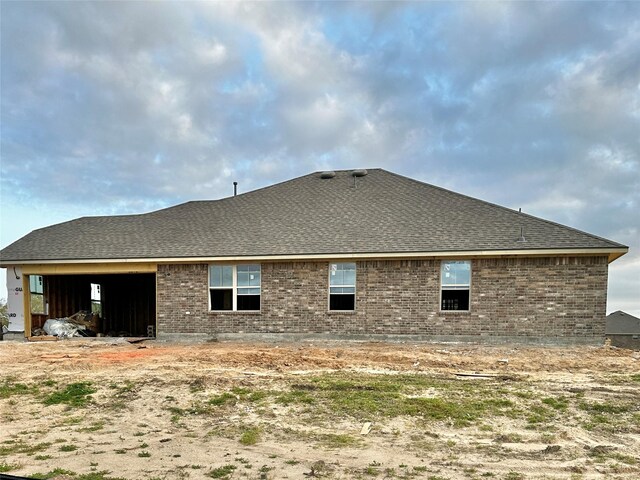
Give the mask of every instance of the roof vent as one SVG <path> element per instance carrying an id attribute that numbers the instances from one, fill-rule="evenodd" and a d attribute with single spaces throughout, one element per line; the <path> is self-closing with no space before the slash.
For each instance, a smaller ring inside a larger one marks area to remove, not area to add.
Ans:
<path id="1" fill-rule="evenodd" d="M 354 177 L 363 177 L 367 175 L 368 173 L 366 169 L 358 169 L 360 170 L 356 170 L 352 171 L 351 175 Z"/>
<path id="2" fill-rule="evenodd" d="M 520 243 L 526 242 L 527 241 L 524 235 L 524 227 L 521 226 L 520 229 L 520 236 L 516 241 Z"/>
<path id="3" fill-rule="evenodd" d="M 320 176 L 321 179 L 330 179 L 335 177 L 336 175 L 337 174 L 333 171 L 324 171 L 326 172 L 322 172 Z"/>

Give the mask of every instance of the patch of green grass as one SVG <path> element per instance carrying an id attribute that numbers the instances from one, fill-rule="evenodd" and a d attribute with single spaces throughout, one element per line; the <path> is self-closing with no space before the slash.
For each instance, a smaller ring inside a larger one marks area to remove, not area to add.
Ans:
<path id="1" fill-rule="evenodd" d="M 522 474 L 518 472 L 511 471 L 505 475 L 504 479 L 507 480 L 524 480 L 525 476 Z"/>
<path id="2" fill-rule="evenodd" d="M 36 460 L 47 460 L 53 458 L 52 455 L 37 455 L 33 458 Z"/>
<path id="3" fill-rule="evenodd" d="M 23 465 L 17 464 L 0 463 L 0 473 L 8 472 L 17 469 L 21 467 Z"/>
<path id="4" fill-rule="evenodd" d="M 0 448 L 0 455 L 5 456 L 22 453 L 20 454 L 32 455 L 35 453 L 39 453 L 44 450 L 51 446 L 51 443 L 47 443 L 29 444 L 22 441 L 15 442 L 11 441 L 12 442 L 4 442 Z"/>
<path id="5" fill-rule="evenodd" d="M 77 474 L 72 471 L 60 468 L 58 468 L 46 473 L 37 473 L 33 474 L 28 477 L 29 478 L 40 480 L 47 480 L 53 477 L 64 475 L 71 476 L 75 477 Z"/>
<path id="6" fill-rule="evenodd" d="M 556 410 L 566 411 L 568 407 L 568 399 L 562 396 L 557 398 L 549 397 L 542 399 L 542 403 Z"/>
<path id="7" fill-rule="evenodd" d="M 380 474 L 380 470 L 377 468 L 373 466 L 369 465 L 363 469 L 363 474 L 369 476 L 377 476 Z"/>
<path id="8" fill-rule="evenodd" d="M 269 392 L 260 390 L 253 390 L 249 388 L 245 387 L 234 387 L 231 389 L 231 393 L 235 398 L 237 400 L 242 401 L 253 402 L 257 402 L 267 398 L 270 394 Z M 229 393 L 225 393 L 227 394 L 222 395 L 229 395 Z"/>
<path id="9" fill-rule="evenodd" d="M 78 432 L 93 432 L 98 431 L 103 429 L 105 425 L 105 421 L 96 421 L 98 422 L 94 422 L 89 426 L 78 429 Z"/>
<path id="10" fill-rule="evenodd" d="M 143 450 L 143 451 L 138 453 L 137 456 L 141 458 L 147 458 L 151 457 L 151 453 L 147 451 Z"/>
<path id="11" fill-rule="evenodd" d="M 543 405 L 534 404 L 529 407 L 528 415 L 526 417 L 527 422 L 531 425 L 537 425 L 550 422 L 555 416 L 555 412 L 548 408 Z"/>
<path id="12" fill-rule="evenodd" d="M 458 426 L 464 426 L 487 414 L 513 416 L 514 404 L 501 389 L 470 381 L 458 382 L 442 378 L 430 377 L 422 375 L 371 375 L 327 374 L 319 377 L 312 377 L 308 383 L 291 385 L 290 390 L 276 396 L 275 402 L 286 405 L 296 405 L 313 404 L 318 405 L 317 412 L 343 416 L 351 416 L 363 421 L 373 417 L 417 416 L 429 420 L 449 420 Z M 419 397 L 419 395 L 425 388 L 442 390 L 442 396 Z"/>
<path id="13" fill-rule="evenodd" d="M 244 387 L 234 387 L 230 390 L 234 395 L 241 396 L 245 396 L 249 395 L 252 391 L 251 389 Z"/>
<path id="14" fill-rule="evenodd" d="M 83 419 L 82 417 L 70 417 L 63 420 L 62 424 L 65 425 L 77 425 L 81 423 L 82 423 Z"/>
<path id="15" fill-rule="evenodd" d="M 424 418 L 434 420 L 448 420 L 453 421 L 455 425 L 460 426 L 468 425 L 471 421 L 475 421 L 483 415 L 486 409 L 486 405 L 482 402 L 466 401 L 451 401 L 440 398 L 412 398 L 406 399 L 402 402 L 402 413 L 406 415 L 415 416 L 421 416 Z"/>
<path id="16" fill-rule="evenodd" d="M 47 405 L 66 404 L 70 406 L 80 407 L 85 405 L 91 400 L 90 396 L 97 391 L 94 387 L 93 389 L 91 382 L 78 382 L 67 385 L 64 389 L 57 391 L 45 397 L 43 404 Z"/>
<path id="17" fill-rule="evenodd" d="M 75 451 L 79 448 L 75 445 L 71 444 L 66 444 L 68 445 L 62 445 L 59 449 L 59 451 L 64 452 L 70 452 Z"/>
<path id="18" fill-rule="evenodd" d="M 8 398 L 14 395 L 24 395 L 34 393 L 37 391 L 34 387 L 30 387 L 25 384 L 21 383 L 16 383 L 10 378 L 4 380 L 0 385 L 0 399 Z"/>
<path id="19" fill-rule="evenodd" d="M 613 453 L 610 455 L 610 459 L 611 458 L 625 464 L 630 465 L 635 465 L 639 462 L 638 461 L 634 456 L 618 453 Z"/>
<path id="20" fill-rule="evenodd" d="M 228 479 L 236 468 L 236 465 L 228 464 L 211 470 L 207 474 L 209 477 L 217 479 Z"/>
<path id="21" fill-rule="evenodd" d="M 595 414 L 616 414 L 627 413 L 631 407 L 627 405 L 614 404 L 610 402 L 591 402 L 593 403 L 585 402 L 579 402 L 579 408 L 590 413 Z"/>
<path id="22" fill-rule="evenodd" d="M 636 382 L 640 382 L 640 374 L 634 374 L 630 376 L 630 380 Z"/>
<path id="23" fill-rule="evenodd" d="M 508 433 L 506 434 L 500 435 L 493 440 L 494 442 L 499 443 L 519 443 L 523 442 L 523 436 L 517 433 Z"/>
<path id="24" fill-rule="evenodd" d="M 250 428 L 242 433 L 241 438 L 240 436 L 239 442 L 245 446 L 254 445 L 259 441 L 260 437 L 260 430 L 257 428 Z"/>
<path id="25" fill-rule="evenodd" d="M 293 391 L 286 392 L 279 395 L 275 398 L 276 403 L 281 404 L 286 406 L 291 405 L 297 405 L 301 404 L 306 405 L 310 405 L 315 403 L 315 398 L 305 391 L 295 390 L 291 390 Z"/>
<path id="26" fill-rule="evenodd" d="M 332 449 L 346 447 L 354 447 L 360 445 L 361 443 L 360 439 L 350 435 L 346 434 L 324 434 L 316 437 L 316 440 L 324 447 Z"/>
<path id="27" fill-rule="evenodd" d="M 208 402 L 209 405 L 217 406 L 230 405 L 235 405 L 237 401 L 236 396 L 230 393 L 226 392 L 224 393 L 210 398 Z"/>
<path id="28" fill-rule="evenodd" d="M 106 470 L 102 471 L 98 471 L 80 475 L 75 478 L 75 480 L 126 480 L 125 478 L 119 477 L 109 477 L 108 475 L 110 472 Z"/>

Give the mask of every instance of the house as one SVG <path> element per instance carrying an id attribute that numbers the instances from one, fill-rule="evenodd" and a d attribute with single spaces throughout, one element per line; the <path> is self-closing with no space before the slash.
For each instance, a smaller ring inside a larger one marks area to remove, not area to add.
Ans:
<path id="1" fill-rule="evenodd" d="M 342 338 L 371 338 L 598 343 L 604 340 L 608 264 L 629 251 L 624 245 L 542 219 L 430 185 L 380 169 L 314 173 L 250 192 L 214 201 L 194 201 L 142 215 L 85 217 L 33 231 L 0 252 L 0 265 L 7 268 L 10 307 L 16 325 L 28 335 L 47 318 L 57 318 L 93 308 L 102 314 L 102 331 L 144 336 L 201 335 L 250 338 L 318 336 Z"/>
<path id="2" fill-rule="evenodd" d="M 606 320 L 605 334 L 607 339 L 611 340 L 611 345 L 629 349 L 640 350 L 640 318 L 621 311 L 617 311 L 607 315 Z"/>

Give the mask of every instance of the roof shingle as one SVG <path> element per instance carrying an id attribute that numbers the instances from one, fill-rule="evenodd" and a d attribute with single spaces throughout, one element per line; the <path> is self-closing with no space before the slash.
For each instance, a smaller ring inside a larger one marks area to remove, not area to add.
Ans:
<path id="1" fill-rule="evenodd" d="M 330 254 L 448 252 L 507 250 L 626 248 L 621 244 L 554 223 L 427 184 L 380 169 L 373 169 L 365 176 L 356 179 L 356 188 L 350 171 L 337 171 L 334 178 L 322 180 L 318 172 L 233 197 L 212 201 L 194 201 L 146 214 L 119 216 L 86 217 L 36 230 L 0 251 L 0 262 L 5 265 L 22 261 L 148 259 L 166 258 Z M 517 242 L 522 226 L 526 242 Z"/>

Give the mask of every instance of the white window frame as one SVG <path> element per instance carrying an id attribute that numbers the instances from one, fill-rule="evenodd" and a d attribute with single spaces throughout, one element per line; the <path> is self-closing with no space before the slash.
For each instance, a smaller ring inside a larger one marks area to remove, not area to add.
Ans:
<path id="1" fill-rule="evenodd" d="M 262 280 L 262 268 L 261 264 L 249 263 L 251 264 L 208 264 L 208 295 L 209 311 L 218 313 L 235 312 L 260 312 L 262 307 L 262 290 L 261 286 Z M 256 310 L 237 310 L 237 303 L 238 291 L 246 288 L 257 288 L 261 291 L 258 295 L 260 296 L 260 309 Z M 237 281 L 237 274 L 238 272 L 237 267 L 240 265 L 257 265 L 260 270 L 260 285 L 248 287 L 238 286 Z M 232 310 L 212 310 L 211 290 L 228 290 L 232 290 Z M 232 267 L 232 286 L 227 286 L 215 287 L 211 286 L 211 271 L 212 267 L 226 267 Z"/>
<path id="2" fill-rule="evenodd" d="M 440 264 L 440 284 L 439 307 L 439 311 L 444 313 L 453 312 L 467 312 L 471 311 L 471 288 L 473 264 L 471 260 L 442 260 Z M 443 283 L 443 271 L 445 263 L 462 263 L 460 262 L 469 263 L 469 280 L 468 284 L 454 284 L 445 286 Z M 456 310 L 452 309 L 443 309 L 442 304 L 443 290 L 464 290 L 468 291 L 468 308 L 463 310 L 461 309 Z"/>
<path id="3" fill-rule="evenodd" d="M 328 270 L 328 290 L 327 307 L 329 312 L 356 312 L 357 277 L 357 270 L 358 270 L 356 262 L 330 262 Z M 339 265 L 341 264 L 352 264 L 355 266 L 354 273 L 355 271 L 355 276 L 353 285 L 331 285 L 331 273 L 333 265 Z M 331 295 L 353 295 L 354 299 L 354 308 L 350 310 L 335 310 L 331 309 Z M 331 287 L 336 288 L 353 288 L 355 292 L 346 294 L 342 293 L 331 293 Z"/>
<path id="4" fill-rule="evenodd" d="M 44 279 L 44 275 L 29 275 L 29 291 L 30 313 L 34 315 L 47 315 L 47 305 L 45 300 Z M 34 311 L 34 297 L 40 297 L 42 306 L 42 311 Z M 35 285 L 35 291 L 34 288 L 34 283 Z"/>

